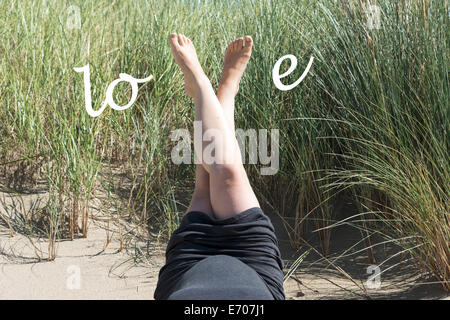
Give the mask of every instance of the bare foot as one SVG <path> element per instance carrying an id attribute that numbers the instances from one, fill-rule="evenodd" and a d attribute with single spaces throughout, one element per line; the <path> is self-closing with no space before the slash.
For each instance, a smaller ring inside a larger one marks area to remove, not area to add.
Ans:
<path id="1" fill-rule="evenodd" d="M 246 36 L 243 38 L 239 38 L 230 43 L 227 48 L 225 53 L 224 64 L 222 75 L 222 78 L 219 85 L 218 94 L 230 94 L 234 97 L 237 93 L 239 88 L 239 82 L 251 56 L 253 41 L 250 36 Z"/>
<path id="2" fill-rule="evenodd" d="M 170 36 L 170 42 L 173 56 L 176 62 L 181 69 L 185 77 L 185 90 L 188 95 L 193 98 L 198 90 L 199 82 L 204 80 L 205 76 L 206 77 L 200 65 L 196 52 L 195 48 L 191 40 L 181 34 L 172 33 Z"/>

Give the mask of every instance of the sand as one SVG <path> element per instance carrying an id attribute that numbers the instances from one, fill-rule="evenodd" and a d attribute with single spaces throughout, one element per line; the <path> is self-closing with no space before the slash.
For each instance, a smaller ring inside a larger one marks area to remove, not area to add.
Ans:
<path id="1" fill-rule="evenodd" d="M 0 262 L 0 299 L 152 299 L 157 279 L 157 272 L 164 262 L 162 254 L 152 257 L 151 266 L 134 265 L 129 254 L 124 250 L 119 252 L 119 240 L 115 239 L 103 250 L 106 239 L 106 232 L 97 226 L 91 225 L 87 239 L 80 238 L 73 241 L 66 241 L 58 243 L 58 257 L 53 261 L 38 262 L 32 246 L 27 238 L 21 235 L 11 237 L 4 227 L 0 232 L 0 245 L 1 251 Z M 46 243 L 42 242 L 41 247 L 46 251 Z M 79 274 L 79 282 L 77 278 Z"/>
<path id="2" fill-rule="evenodd" d="M 157 280 L 158 273 L 164 262 L 164 251 L 166 243 L 156 238 L 148 242 L 131 241 L 125 244 L 125 248 L 120 250 L 120 239 L 116 231 L 113 236 L 110 243 L 105 247 L 107 236 L 105 222 L 90 219 L 88 237 L 57 242 L 57 258 L 53 261 L 39 261 L 29 238 L 17 232 L 13 237 L 4 223 L 0 225 L 0 299 L 152 299 Z M 285 282 L 286 299 L 296 300 L 311 299 L 449 299 L 449 295 L 444 292 L 439 284 L 433 283 L 432 278 L 418 274 L 413 265 L 406 263 L 390 269 L 384 264 L 380 288 L 373 289 L 367 288 L 367 269 L 368 263 L 364 253 L 335 262 L 348 274 L 348 277 L 315 254 L 309 255 L 295 274 Z M 302 247 L 298 253 L 291 248 L 280 217 L 271 216 L 277 231 L 283 258 L 287 266 L 307 248 Z M 329 259 L 332 261 L 345 241 L 337 241 L 345 238 L 350 241 L 349 230 L 341 230 L 333 235 L 336 249 Z M 34 239 L 35 246 L 42 251 L 39 255 L 46 257 L 48 241 Z M 108 228 L 117 231 L 117 226 L 109 224 Z M 5 199 L 8 194 L 0 194 Z"/>

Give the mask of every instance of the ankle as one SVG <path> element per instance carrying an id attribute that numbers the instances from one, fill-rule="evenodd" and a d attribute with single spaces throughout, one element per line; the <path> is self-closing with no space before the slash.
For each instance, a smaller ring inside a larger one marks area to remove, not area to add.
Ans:
<path id="1" fill-rule="evenodd" d="M 191 97 L 192 99 L 193 97 L 194 101 L 198 100 L 203 93 L 211 90 L 214 91 L 211 83 L 205 74 L 199 74 L 194 76 L 190 81 L 191 85 L 192 89 L 193 88 Z"/>
<path id="2" fill-rule="evenodd" d="M 203 71 L 195 73 L 194 72 L 192 80 L 197 88 L 204 88 L 211 85 L 210 81 Z"/>
<path id="3" fill-rule="evenodd" d="M 217 92 L 217 96 L 229 96 L 234 99 L 239 89 L 239 83 L 236 83 L 236 81 L 226 80 L 220 80 Z"/>

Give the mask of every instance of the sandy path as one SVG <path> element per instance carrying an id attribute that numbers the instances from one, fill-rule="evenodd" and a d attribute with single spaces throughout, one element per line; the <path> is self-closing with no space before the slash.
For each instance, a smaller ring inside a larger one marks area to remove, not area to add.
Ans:
<path id="1" fill-rule="evenodd" d="M 0 227 L 0 299 L 152 299 L 157 280 L 158 273 L 164 262 L 163 245 L 158 245 L 160 249 L 150 256 L 146 255 L 146 262 L 134 265 L 130 255 L 125 250 L 118 253 L 119 243 L 116 238 L 102 252 L 106 238 L 105 230 L 94 224 L 89 231 L 88 238 L 60 242 L 58 246 L 58 257 L 54 261 L 38 262 L 28 239 L 21 235 L 10 236 L 6 227 Z M 449 299 L 448 295 L 443 292 L 438 285 L 422 284 L 419 276 L 408 272 L 383 276 L 382 287 L 377 290 L 362 290 L 367 275 L 363 275 L 355 283 L 346 278 L 338 271 L 318 265 L 314 267 L 305 261 L 304 266 L 290 279 L 285 284 L 286 299 L 365 299 L 369 298 L 396 299 Z M 77 272 L 80 276 L 77 283 Z M 40 246 L 45 249 L 45 243 Z"/>
<path id="2" fill-rule="evenodd" d="M 28 239 L 21 235 L 10 237 L 7 228 L 0 229 L 0 248 L 2 252 L 0 256 L 0 299 L 153 299 L 153 294 L 157 279 L 157 273 L 163 262 L 163 255 L 153 257 L 149 260 L 150 266 L 135 266 L 127 270 L 133 264 L 126 252 L 118 252 L 119 243 L 116 239 L 102 252 L 106 238 L 105 231 L 98 227 L 92 225 L 89 231 L 88 238 L 62 242 L 58 243 L 58 257 L 53 261 L 37 262 L 36 257 Z M 46 249 L 44 243 L 42 248 Z"/>
<path id="3" fill-rule="evenodd" d="M 105 223 L 91 219 L 87 238 L 58 242 L 57 258 L 53 261 L 39 262 L 29 239 L 23 235 L 16 233 L 12 238 L 6 225 L 0 224 L 0 299 L 153 299 L 153 294 L 156 286 L 158 273 L 164 262 L 164 254 L 165 244 L 153 242 L 138 245 L 149 248 L 137 255 L 132 242 L 127 243 L 126 250 L 119 251 L 120 244 L 117 234 L 103 251 L 107 238 Z M 285 282 L 286 299 L 402 299 L 449 299 L 449 295 L 444 292 L 439 284 L 433 284 L 419 276 L 411 264 L 390 270 L 385 266 L 386 271 L 382 276 L 381 288 L 369 291 L 366 286 L 368 261 L 364 254 L 339 262 L 340 267 L 351 276 L 353 280 L 348 279 L 340 272 L 326 263 L 318 263 L 320 257 L 308 256 L 291 279 Z M 293 252 L 279 217 L 270 216 L 275 227 L 283 258 L 286 262 L 291 261 L 298 257 L 298 253 Z M 350 230 L 336 230 L 333 242 L 339 251 L 346 247 L 344 239 L 355 242 L 349 235 Z M 40 250 L 47 251 L 47 243 L 43 241 L 35 241 Z M 136 255 L 142 259 L 135 263 Z M 5 209 L 0 206 L 0 211 Z"/>

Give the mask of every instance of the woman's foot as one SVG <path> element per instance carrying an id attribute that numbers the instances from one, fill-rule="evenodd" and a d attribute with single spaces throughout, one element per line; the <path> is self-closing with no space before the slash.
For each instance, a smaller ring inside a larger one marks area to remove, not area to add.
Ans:
<path id="1" fill-rule="evenodd" d="M 225 54 L 222 76 L 218 90 L 218 95 L 232 95 L 233 100 L 238 91 L 240 80 L 251 56 L 253 41 L 250 36 L 246 36 L 243 38 L 239 38 L 230 43 L 227 48 Z"/>
<path id="2" fill-rule="evenodd" d="M 170 41 L 172 53 L 175 60 L 181 69 L 185 77 L 185 90 L 188 95 L 193 98 L 196 94 L 199 86 L 201 82 L 207 80 L 206 76 L 203 71 L 199 62 L 196 52 L 195 48 L 191 40 L 181 34 L 171 33 L 169 42 Z"/>

